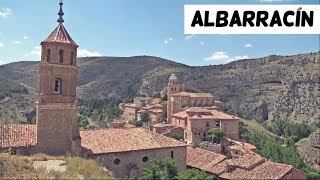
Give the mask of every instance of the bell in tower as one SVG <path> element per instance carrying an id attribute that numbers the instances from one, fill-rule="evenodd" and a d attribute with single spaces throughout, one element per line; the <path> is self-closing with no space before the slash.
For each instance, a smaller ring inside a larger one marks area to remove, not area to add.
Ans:
<path id="1" fill-rule="evenodd" d="M 68 152 L 74 154 L 80 152 L 81 148 L 81 139 L 79 134 L 78 119 L 77 115 L 78 111 L 76 100 L 76 92 L 77 76 L 78 70 L 76 61 L 78 45 L 73 40 L 63 25 L 64 20 L 63 17 L 64 13 L 62 7 L 64 2 L 60 1 L 59 17 L 57 21 L 58 25 L 50 35 L 45 40 L 41 42 L 42 50 L 41 57 L 41 61 L 39 65 L 39 70 L 40 76 L 37 109 L 37 151 L 48 154 L 64 154 Z"/>

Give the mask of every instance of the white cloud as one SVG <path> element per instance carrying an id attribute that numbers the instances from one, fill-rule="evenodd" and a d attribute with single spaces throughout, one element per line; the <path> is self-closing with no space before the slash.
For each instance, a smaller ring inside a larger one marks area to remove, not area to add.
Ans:
<path id="1" fill-rule="evenodd" d="M 215 52 L 209 57 L 204 58 L 205 61 L 211 61 L 222 60 L 226 60 L 230 58 L 228 54 L 227 53 L 222 51 L 217 51 L 219 52 Z"/>
<path id="2" fill-rule="evenodd" d="M 248 43 L 246 44 L 245 45 L 246 48 L 253 47 L 253 45 Z"/>
<path id="3" fill-rule="evenodd" d="M 200 45 L 203 46 L 205 45 L 205 42 L 204 41 L 200 41 Z"/>
<path id="4" fill-rule="evenodd" d="M 25 40 L 29 39 L 29 37 L 27 36 L 23 36 L 24 41 Z"/>
<path id="5" fill-rule="evenodd" d="M 5 62 L 0 60 L 0 65 L 6 64 L 5 63 Z"/>
<path id="6" fill-rule="evenodd" d="M 227 52 L 219 51 L 215 52 L 210 56 L 205 58 L 204 59 L 204 60 L 209 62 L 216 61 L 222 61 L 229 62 L 238 60 L 243 59 L 247 59 L 250 57 L 246 55 L 240 56 L 238 56 L 230 57 Z"/>
<path id="7" fill-rule="evenodd" d="M 164 41 L 164 44 L 169 44 L 172 40 L 173 42 L 173 38 L 172 37 L 168 37 L 170 38 L 166 38 Z"/>
<path id="8" fill-rule="evenodd" d="M 22 42 L 20 41 L 13 41 L 12 44 L 17 45 L 22 44 Z"/>
<path id="9" fill-rule="evenodd" d="M 29 53 L 25 54 L 25 57 L 40 58 L 41 56 L 41 47 L 39 46 L 37 46 L 33 48 Z"/>
<path id="10" fill-rule="evenodd" d="M 0 42 L 0 48 L 3 48 L 4 46 L 4 44 Z"/>
<path id="11" fill-rule="evenodd" d="M 94 56 L 94 57 L 98 56 L 102 56 L 100 53 L 96 52 L 92 52 L 85 49 L 79 49 L 77 55 L 78 53 L 78 57 L 90 57 Z"/>
<path id="12" fill-rule="evenodd" d="M 4 8 L 0 10 L 0 19 L 4 19 L 8 18 L 8 16 L 12 14 L 12 10 L 8 8 Z"/>
<path id="13" fill-rule="evenodd" d="M 228 62 L 235 61 L 243 59 L 247 59 L 250 57 L 246 55 L 242 55 L 244 56 L 236 56 L 227 60 L 230 61 Z"/>
<path id="14" fill-rule="evenodd" d="M 185 37 L 185 40 L 188 40 L 195 37 L 197 35 L 193 34 L 191 35 L 189 35 Z"/>

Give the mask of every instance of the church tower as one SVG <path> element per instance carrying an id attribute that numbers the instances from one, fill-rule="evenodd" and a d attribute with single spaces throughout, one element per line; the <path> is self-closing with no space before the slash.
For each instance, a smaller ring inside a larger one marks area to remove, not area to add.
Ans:
<path id="1" fill-rule="evenodd" d="M 42 50 L 41 57 L 41 61 L 39 65 L 40 80 L 39 84 L 37 108 L 37 151 L 48 154 L 64 154 L 68 152 L 72 154 L 76 154 L 80 152 L 81 148 L 81 140 L 79 132 L 78 119 L 78 112 L 76 100 L 76 93 L 77 75 L 78 71 L 76 59 L 78 46 L 72 39 L 63 25 L 63 16 L 64 14 L 62 8 L 63 4 L 62 0 L 59 3 L 60 7 L 59 14 L 58 25 L 50 35 L 45 40 L 41 42 Z"/>
<path id="2" fill-rule="evenodd" d="M 171 116 L 173 112 L 173 98 L 171 98 L 173 94 L 184 91 L 184 84 L 179 83 L 177 76 L 174 74 L 172 74 L 169 79 L 169 82 L 167 88 L 167 113 L 168 123 L 171 123 Z"/>

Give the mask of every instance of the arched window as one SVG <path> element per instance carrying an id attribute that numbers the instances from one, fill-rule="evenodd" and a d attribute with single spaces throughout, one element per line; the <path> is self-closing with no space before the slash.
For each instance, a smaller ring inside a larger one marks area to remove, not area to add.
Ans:
<path id="1" fill-rule="evenodd" d="M 71 52 L 71 65 L 73 65 L 74 57 L 74 52 Z"/>
<path id="2" fill-rule="evenodd" d="M 55 93 L 57 94 L 61 94 L 62 86 L 62 80 L 60 79 L 56 79 L 55 84 Z"/>
<path id="3" fill-rule="evenodd" d="M 64 52 L 61 48 L 59 51 L 59 62 L 62 63 L 63 63 L 63 60 L 64 56 L 63 58 L 64 54 Z"/>
<path id="4" fill-rule="evenodd" d="M 50 56 L 51 50 L 49 49 L 47 49 L 47 55 L 46 53 L 47 62 L 50 62 Z"/>

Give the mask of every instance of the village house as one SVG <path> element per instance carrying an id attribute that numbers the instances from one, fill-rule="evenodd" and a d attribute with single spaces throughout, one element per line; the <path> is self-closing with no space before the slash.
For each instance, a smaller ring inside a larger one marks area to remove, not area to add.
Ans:
<path id="1" fill-rule="evenodd" d="M 116 177 L 122 178 L 126 178 L 130 177 L 133 178 L 137 177 L 139 170 L 147 166 L 152 159 L 161 159 L 170 158 L 174 159 L 179 170 L 184 170 L 186 167 L 187 145 L 179 141 L 173 139 L 153 132 L 143 128 L 122 128 L 118 129 L 92 130 L 80 131 L 82 140 L 83 152 L 86 157 L 94 159 L 103 164 L 106 168 L 114 173 Z"/>
<path id="2" fill-rule="evenodd" d="M 185 85 L 179 82 L 177 76 L 174 74 L 172 74 L 169 79 L 169 82 L 167 88 L 167 95 L 168 99 L 167 104 L 167 112 L 168 122 L 171 123 L 173 114 L 180 112 L 185 108 L 192 107 L 213 107 L 213 106 L 217 107 L 222 108 L 222 102 L 221 102 L 217 100 L 209 93 L 197 93 L 185 92 Z"/>
<path id="3" fill-rule="evenodd" d="M 213 128 L 217 128 L 223 130 L 225 136 L 234 139 L 239 139 L 239 129 L 238 125 L 240 120 L 238 117 L 229 115 L 222 112 L 214 108 L 192 107 L 172 115 L 172 124 L 176 126 L 181 127 L 185 129 L 184 133 L 184 137 L 187 143 L 200 143 L 201 141 L 205 141 L 209 140 L 208 135 L 208 131 Z"/>
<path id="4" fill-rule="evenodd" d="M 164 115 L 164 108 L 166 108 L 166 103 L 159 98 L 141 97 L 137 97 L 133 99 L 133 103 L 125 103 L 122 105 L 123 113 L 122 118 L 127 121 L 132 122 L 136 120 L 137 121 L 141 121 L 141 115 L 146 112 L 149 116 L 150 118 L 150 122 L 148 123 L 155 124 L 160 123 L 164 121 L 165 120 Z"/>
<path id="5" fill-rule="evenodd" d="M 187 168 L 193 168 L 203 170 L 213 177 L 220 179 L 226 180 L 239 179 L 272 179 L 276 180 L 285 179 L 305 179 L 307 178 L 305 173 L 295 168 L 291 165 L 282 164 L 269 161 L 262 157 L 258 155 L 254 154 L 247 154 L 235 159 L 229 159 L 225 156 L 209 151 L 199 148 L 188 146 L 187 151 Z"/>

